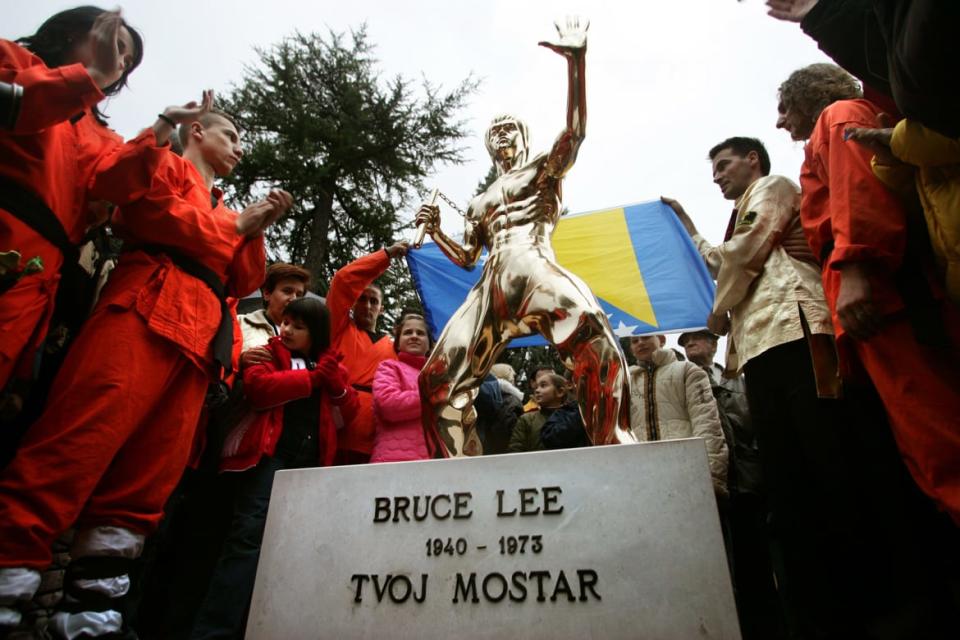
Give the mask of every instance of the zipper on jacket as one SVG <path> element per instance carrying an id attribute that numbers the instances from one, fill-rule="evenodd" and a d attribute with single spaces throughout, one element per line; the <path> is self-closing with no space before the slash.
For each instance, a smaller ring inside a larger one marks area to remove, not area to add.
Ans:
<path id="1" fill-rule="evenodd" d="M 653 441 L 660 440 L 660 435 L 656 405 L 655 390 L 655 384 L 656 368 L 652 366 L 646 371 L 645 391 L 647 422 L 647 430 L 648 440 Z"/>

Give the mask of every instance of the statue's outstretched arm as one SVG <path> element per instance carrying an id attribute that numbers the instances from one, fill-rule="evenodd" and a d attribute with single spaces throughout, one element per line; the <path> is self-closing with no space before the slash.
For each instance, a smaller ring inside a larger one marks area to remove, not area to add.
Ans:
<path id="1" fill-rule="evenodd" d="M 565 57 L 568 64 L 568 85 L 567 118 L 566 126 L 553 145 L 546 162 L 546 172 L 554 178 L 562 178 L 575 162 L 579 148 L 585 136 L 586 117 L 585 72 L 586 37 L 589 21 L 575 17 L 568 17 L 563 23 L 559 21 L 555 23 L 560 39 L 559 43 L 541 42 L 539 44 Z"/>

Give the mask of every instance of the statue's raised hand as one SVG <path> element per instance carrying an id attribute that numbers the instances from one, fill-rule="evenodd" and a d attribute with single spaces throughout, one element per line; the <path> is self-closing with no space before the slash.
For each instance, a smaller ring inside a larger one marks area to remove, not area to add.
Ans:
<path id="1" fill-rule="evenodd" d="M 589 27 L 589 20 L 575 16 L 568 16 L 562 21 L 558 20 L 554 23 L 559 35 L 559 42 L 540 41 L 538 44 L 564 56 L 571 56 L 581 54 L 586 51 L 587 39 L 587 31 Z"/>

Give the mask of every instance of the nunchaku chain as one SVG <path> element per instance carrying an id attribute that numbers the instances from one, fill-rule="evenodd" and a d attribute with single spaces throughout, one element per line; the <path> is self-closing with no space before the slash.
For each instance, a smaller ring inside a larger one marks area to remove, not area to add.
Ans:
<path id="1" fill-rule="evenodd" d="M 462 217 L 466 217 L 466 212 L 459 207 L 453 200 L 441 192 L 437 189 L 433 189 L 426 197 L 423 193 L 418 194 L 421 200 L 430 204 L 435 204 L 437 197 L 441 199 Z"/>
<path id="2" fill-rule="evenodd" d="M 453 209 L 462 217 L 466 218 L 466 213 L 452 200 L 436 188 L 431 191 L 428 204 L 434 205 L 438 197 Z M 412 244 L 413 248 L 421 248 L 426 234 L 426 226 L 421 224 L 416 227 L 417 230 L 415 238 Z"/>
<path id="3" fill-rule="evenodd" d="M 465 212 L 457 206 L 457 204 L 444 194 L 437 189 L 437 196 L 458 213 L 462 217 L 466 217 L 466 212 Z"/>

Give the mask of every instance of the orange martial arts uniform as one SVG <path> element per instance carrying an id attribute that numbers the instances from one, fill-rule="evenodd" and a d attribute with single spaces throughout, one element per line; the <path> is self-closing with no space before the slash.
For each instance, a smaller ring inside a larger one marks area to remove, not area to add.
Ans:
<path id="1" fill-rule="evenodd" d="M 375 429 L 373 409 L 372 386 L 375 372 L 380 362 L 397 357 L 390 336 L 376 336 L 359 328 L 351 317 L 351 310 L 362 292 L 389 267 L 390 257 L 384 249 L 362 257 L 339 269 L 332 280 L 326 300 L 331 319 L 331 347 L 344 355 L 343 365 L 349 372 L 349 382 L 358 392 L 359 407 L 356 415 L 338 435 L 338 463 L 367 461 L 372 451 Z"/>
<path id="2" fill-rule="evenodd" d="M 839 347 L 848 367 L 859 361 L 882 399 L 900 452 L 917 485 L 960 525 L 960 321 L 960 313 L 946 301 L 932 269 L 907 253 L 908 215 L 901 202 L 876 179 L 871 168 L 871 153 L 860 145 L 842 138 L 846 127 L 875 127 L 879 108 L 864 99 L 836 102 L 822 111 L 807 145 L 801 176 L 802 197 L 801 220 L 813 253 L 822 257 L 824 291 L 833 316 Z M 836 306 L 843 263 L 869 261 L 876 275 L 871 279 L 872 301 L 882 318 L 881 329 L 867 340 L 855 340 L 846 335 L 838 320 Z M 948 344 L 932 346 L 918 341 L 911 323 L 909 298 L 926 288 L 930 293 L 925 301 L 942 318 Z M 904 276 L 913 273 L 912 281 Z"/>
<path id="3" fill-rule="evenodd" d="M 0 180 L 14 183 L 41 199 L 58 218 L 71 242 L 80 243 L 87 225 L 87 199 L 121 202 L 129 190 L 148 186 L 162 154 L 152 131 L 148 130 L 127 144 L 115 133 L 97 121 L 90 109 L 105 97 L 81 63 L 50 69 L 36 56 L 16 43 L 0 39 L 0 80 L 19 84 L 24 88 L 20 114 L 13 130 L 0 132 Z M 18 250 L 22 257 L 21 264 L 38 255 L 43 260 L 43 272 L 23 277 L 0 297 L 0 390 L 14 377 L 30 378 L 36 349 L 45 337 L 52 310 L 63 257 L 59 250 L 36 231 L 4 209 L 0 198 L 0 251 Z M 93 174 L 119 164 L 124 165 L 125 181 L 103 182 L 98 194 L 87 194 Z"/>
<path id="4" fill-rule="evenodd" d="M 76 521 L 78 530 L 113 526 L 144 535 L 152 531 L 160 519 L 165 502 L 183 473 L 213 367 L 212 342 L 221 320 L 220 300 L 206 284 L 178 268 L 166 254 L 137 250 L 138 246 L 162 244 L 207 267 L 226 283 L 227 295 L 239 297 L 254 291 L 265 279 L 265 253 L 262 238 L 249 239 L 236 234 L 236 213 L 225 208 L 220 190 L 209 191 L 192 163 L 167 152 L 148 192 L 118 213 L 113 226 L 131 250 L 121 258 L 91 318 L 85 323 L 54 383 L 45 413 L 28 431 L 14 460 L 0 478 L 0 567 L 44 568 L 50 561 L 50 543 Z M 123 173 L 105 172 L 97 180 L 124 180 Z"/>

